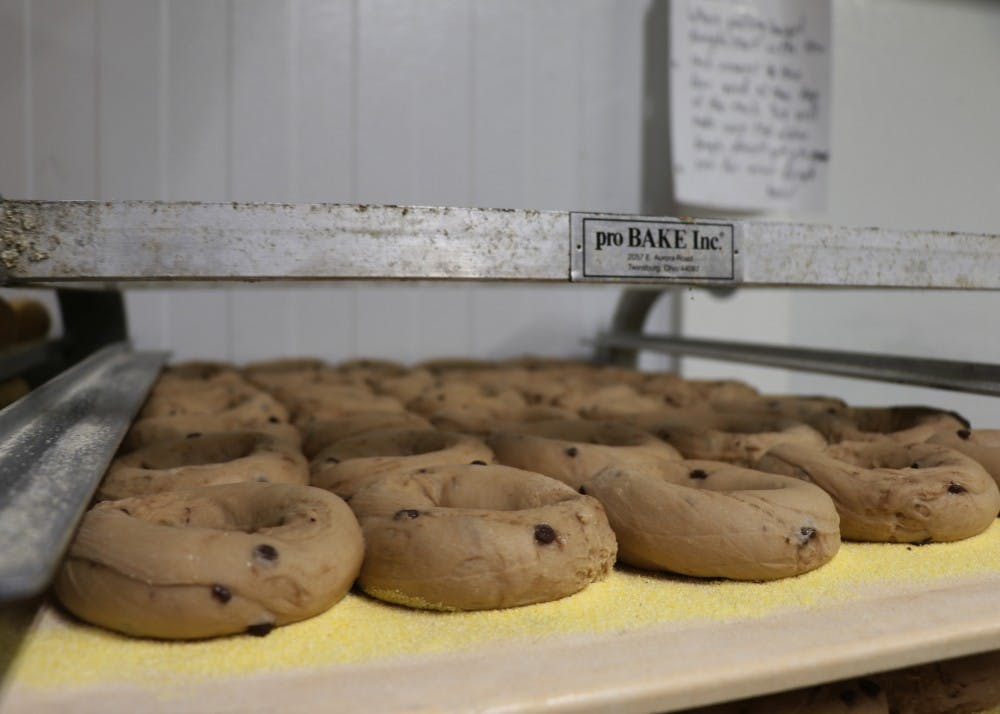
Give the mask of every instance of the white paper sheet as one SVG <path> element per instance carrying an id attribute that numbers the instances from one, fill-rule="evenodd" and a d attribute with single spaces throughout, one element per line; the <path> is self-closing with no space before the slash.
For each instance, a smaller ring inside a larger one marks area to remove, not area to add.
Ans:
<path id="1" fill-rule="evenodd" d="M 670 126 L 675 200 L 684 204 L 742 210 L 820 211 L 825 207 L 829 153 L 830 79 L 830 0 L 672 0 L 670 22 Z"/>

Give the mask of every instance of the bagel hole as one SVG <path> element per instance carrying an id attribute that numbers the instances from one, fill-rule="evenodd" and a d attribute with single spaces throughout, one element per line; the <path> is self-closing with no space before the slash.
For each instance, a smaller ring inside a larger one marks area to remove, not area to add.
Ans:
<path id="1" fill-rule="evenodd" d="M 152 447 L 140 464 L 140 468 L 146 470 L 162 470 L 181 467 L 224 463 L 247 457 L 254 453 L 260 441 L 260 436 L 251 433 L 211 435 L 203 438 L 198 446 L 189 450 L 173 448 L 169 443 L 165 443 L 162 448 Z"/>

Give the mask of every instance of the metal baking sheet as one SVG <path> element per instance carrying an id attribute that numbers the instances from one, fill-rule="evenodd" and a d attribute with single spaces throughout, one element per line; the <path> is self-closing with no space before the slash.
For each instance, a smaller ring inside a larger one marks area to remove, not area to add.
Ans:
<path id="1" fill-rule="evenodd" d="M 453 711 L 528 712 L 668 712 L 1000 648 L 1000 523 L 985 533 L 967 541 L 922 546 L 847 544 L 829 565 L 797 578 L 758 584 L 705 581 L 619 569 L 610 578 L 564 600 L 502 611 L 475 613 L 428 613 L 382 604 L 355 593 L 318 618 L 274 630 L 267 638 L 235 637 L 206 642 L 170 643 L 126 639 L 75 623 L 48 608 L 23 643 L 23 663 L 15 662 L 6 681 L 0 680 L 0 714 L 29 712 L 214 711 L 328 710 L 332 701 L 343 711 L 418 712 Z"/>

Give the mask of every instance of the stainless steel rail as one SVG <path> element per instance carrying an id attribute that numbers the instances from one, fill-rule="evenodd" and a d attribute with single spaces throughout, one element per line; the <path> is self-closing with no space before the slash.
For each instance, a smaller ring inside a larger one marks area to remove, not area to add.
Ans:
<path id="1" fill-rule="evenodd" d="M 0 271 L 9 285 L 93 282 L 142 282 L 174 280 L 231 280 L 426 279 L 619 282 L 663 286 L 680 284 L 917 287 L 1000 290 L 1000 236 L 934 231 L 906 231 L 793 223 L 702 220 L 528 210 L 314 204 L 0 201 Z M 598 228 L 621 231 L 622 239 L 599 245 Z M 726 270 L 719 274 L 709 258 L 716 248 L 724 252 Z"/>
<path id="2" fill-rule="evenodd" d="M 804 348 L 699 339 L 650 334 L 615 333 L 600 334 L 595 341 L 599 349 L 641 350 L 701 357 L 852 377 L 948 389 L 959 391 L 1000 396 L 1000 366 L 990 364 Z"/>
<path id="3" fill-rule="evenodd" d="M 123 342 L 100 350 L 0 412 L 0 602 L 17 600 L 37 594 L 47 585 L 98 483 L 166 358 L 166 352 L 131 352 Z"/>

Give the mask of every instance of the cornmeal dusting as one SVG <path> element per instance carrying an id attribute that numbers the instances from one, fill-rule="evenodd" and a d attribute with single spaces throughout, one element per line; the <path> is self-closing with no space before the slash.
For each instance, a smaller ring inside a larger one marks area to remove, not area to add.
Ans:
<path id="1" fill-rule="evenodd" d="M 319 668 L 422 654 L 462 651 L 487 645 L 573 634 L 624 632 L 653 627 L 751 619 L 787 611 L 816 610 L 869 596 L 909 592 L 935 585 L 959 586 L 966 581 L 1000 583 L 1000 525 L 995 523 L 982 535 L 955 543 L 917 545 L 845 543 L 830 564 L 797 577 L 763 583 L 702 580 L 617 568 L 609 578 L 560 601 L 505 610 L 478 612 L 445 612 L 416 610 L 384 603 L 353 593 L 323 615 L 275 630 L 265 638 L 240 636 L 193 642 L 168 642 L 132 639 L 74 621 L 48 607 L 24 642 L 11 625 L 0 622 L 0 652 L 22 646 L 4 682 L 34 688 L 73 687 L 110 682 L 132 684 L 164 693 L 189 681 L 261 672 Z"/>

